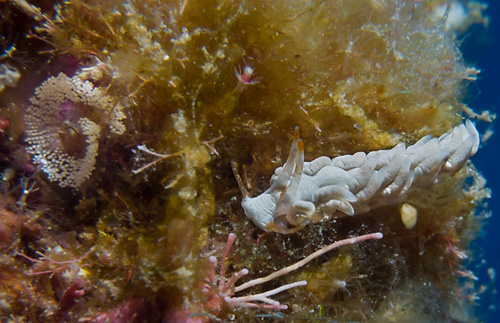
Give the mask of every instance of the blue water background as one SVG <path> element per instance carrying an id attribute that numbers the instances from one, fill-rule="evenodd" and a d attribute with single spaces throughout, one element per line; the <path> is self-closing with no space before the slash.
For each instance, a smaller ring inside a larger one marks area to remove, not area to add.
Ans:
<path id="1" fill-rule="evenodd" d="M 500 174 L 499 168 L 500 164 L 500 5 L 499 1 L 491 0 L 486 14 L 490 17 L 490 24 L 487 29 L 480 25 L 472 26 L 465 35 L 461 36 L 464 42 L 461 46 L 466 61 L 475 65 L 481 70 L 478 81 L 470 86 L 465 102 L 476 111 L 489 110 L 497 114 L 499 118 L 493 123 L 494 134 L 489 141 L 483 143 L 477 155 L 473 159 L 474 163 L 486 178 L 488 185 L 492 190 L 492 197 L 489 202 L 490 207 L 493 211 L 492 216 L 485 224 L 483 234 L 477 242 L 482 246 L 484 255 L 476 248 L 476 254 L 472 255 L 472 259 L 478 267 L 474 272 L 480 279 L 478 283 L 486 285 L 490 288 L 485 294 L 481 295 L 481 305 L 478 309 L 479 313 L 486 322 L 500 322 L 500 299 L 497 293 L 491 293 L 495 290 L 500 291 L 499 276 L 493 284 L 487 273 L 488 268 L 493 268 L 498 275 L 500 271 Z M 478 128 L 484 131 L 489 125 L 483 122 L 477 122 Z M 496 311 L 491 307 L 496 306 Z"/>

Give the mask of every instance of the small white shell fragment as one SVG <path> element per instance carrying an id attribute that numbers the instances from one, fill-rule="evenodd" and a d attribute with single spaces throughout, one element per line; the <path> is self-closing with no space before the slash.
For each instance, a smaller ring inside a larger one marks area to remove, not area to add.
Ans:
<path id="1" fill-rule="evenodd" d="M 479 135 L 473 123 L 467 119 L 465 124 L 459 125 L 449 132 L 437 138 L 427 135 L 413 145 L 407 147 L 403 142 L 388 150 L 381 150 L 368 153 L 360 152 L 331 159 L 325 156 L 320 157 L 310 162 L 304 162 L 304 146 L 296 128 L 291 149 L 285 165 L 276 169 L 271 179 L 271 187 L 260 195 L 253 198 L 247 196 L 243 199 L 242 206 L 246 215 L 250 219 L 260 228 L 266 231 L 273 231 L 285 234 L 296 232 L 308 224 L 344 216 L 361 214 L 381 205 L 393 205 L 404 201 L 407 193 L 417 188 L 426 188 L 439 182 L 443 173 L 454 173 L 464 166 L 468 159 L 475 154 L 479 146 Z M 401 209 L 402 221 L 409 230 L 416 224 L 417 210 L 408 203 L 404 203 Z"/>
<path id="2" fill-rule="evenodd" d="M 418 212 L 416 208 L 412 205 L 408 203 L 404 202 L 406 203 L 403 203 L 400 210 L 401 218 L 402 221 L 405 227 L 409 230 L 413 228 L 416 225 Z"/>

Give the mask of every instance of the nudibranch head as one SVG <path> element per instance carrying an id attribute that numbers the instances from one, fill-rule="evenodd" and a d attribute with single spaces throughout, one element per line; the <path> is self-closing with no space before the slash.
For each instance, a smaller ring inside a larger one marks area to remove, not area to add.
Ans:
<path id="1" fill-rule="evenodd" d="M 267 225 L 273 221 L 273 212 L 275 208 L 276 202 L 272 196 L 268 194 L 263 194 L 253 198 L 248 196 L 244 198 L 242 202 L 242 206 L 244 210 L 245 215 L 258 227 L 266 231 L 268 231 Z"/>

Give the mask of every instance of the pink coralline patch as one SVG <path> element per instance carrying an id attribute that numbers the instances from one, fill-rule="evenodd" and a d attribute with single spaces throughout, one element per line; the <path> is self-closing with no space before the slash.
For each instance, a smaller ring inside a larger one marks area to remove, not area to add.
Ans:
<path id="1" fill-rule="evenodd" d="M 3 251 L 11 245 L 15 241 L 17 232 L 19 232 L 19 227 L 25 218 L 25 214 L 18 214 L 14 212 L 10 211 L 8 207 L 7 207 L 0 211 L 0 249 Z M 15 203 L 15 200 L 10 196 L 1 195 L 0 203 L 4 203 L 4 205 L 7 205 Z"/>
<path id="2" fill-rule="evenodd" d="M 65 290 L 60 300 L 59 305 L 59 310 L 55 313 L 56 318 L 62 319 L 67 316 L 68 312 L 74 308 L 77 304 L 79 300 L 85 293 L 84 286 L 85 284 L 83 280 L 78 279 L 69 287 Z"/>
<path id="3" fill-rule="evenodd" d="M 203 317 L 199 317 L 193 316 L 192 312 L 186 309 L 171 309 L 163 318 L 162 323 L 202 323 L 207 322 L 207 319 Z"/>
<path id="4" fill-rule="evenodd" d="M 150 304 L 138 298 L 132 298 L 123 302 L 117 306 L 113 309 L 106 313 L 102 313 L 95 317 L 89 322 L 96 323 L 135 323 L 148 322 L 150 318 L 151 308 Z"/>
<path id="5" fill-rule="evenodd" d="M 2 116 L 0 116 L 0 136 L 4 133 L 10 125 L 10 121 L 6 118 Z"/>

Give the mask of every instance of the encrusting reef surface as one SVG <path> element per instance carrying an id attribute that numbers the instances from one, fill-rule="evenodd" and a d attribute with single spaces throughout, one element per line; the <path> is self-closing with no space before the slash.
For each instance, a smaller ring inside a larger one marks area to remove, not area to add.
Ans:
<path id="1" fill-rule="evenodd" d="M 363 212 L 312 223 L 291 234 L 266 232 L 254 225 L 241 208 L 242 193 L 256 196 L 264 192 L 275 169 L 285 164 L 292 140 L 307 162 L 322 156 L 334 157 L 390 149 L 403 142 L 408 148 L 426 135 L 438 138 L 470 119 L 477 124 L 491 121 L 495 115 L 477 113 L 462 100 L 468 86 L 480 72 L 465 63 L 458 48 L 457 35 L 473 23 L 487 24 L 484 5 L 475 1 L 424 1 L 356 0 L 306 1 L 119 1 L 113 0 L 1 2 L 0 111 L 0 165 L 2 172 L 0 203 L 0 320 L 12 322 L 308 322 L 339 321 L 386 322 L 472 322 L 482 320 L 474 310 L 481 296 L 493 292 L 489 286 L 478 284 L 468 259 L 477 260 L 480 255 L 471 245 L 489 216 L 487 183 L 469 159 L 458 172 L 440 173 L 436 185 L 412 189 L 403 198 Z M 287 273 L 256 285 L 254 281 L 278 271 Z M 331 251 L 321 249 L 338 241 L 342 246 Z M 293 133 L 298 126 L 302 142 Z M 278 293 L 254 296 L 277 289 Z"/>

